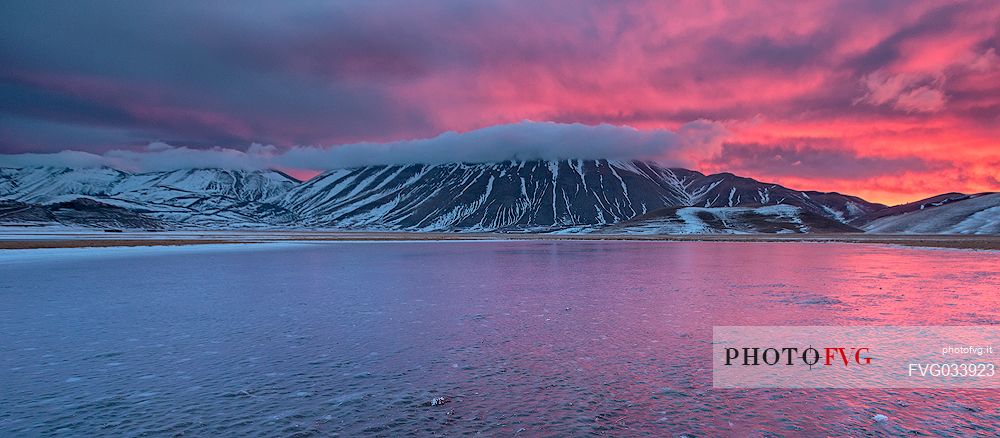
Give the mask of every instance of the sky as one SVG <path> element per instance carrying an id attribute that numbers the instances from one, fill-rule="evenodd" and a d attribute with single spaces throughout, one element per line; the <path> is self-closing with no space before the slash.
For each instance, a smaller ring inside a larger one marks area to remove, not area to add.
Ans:
<path id="1" fill-rule="evenodd" d="M 0 13 L 0 165 L 115 165 L 137 171 L 182 167 L 276 167 L 303 178 L 328 168 L 389 162 L 489 161 L 516 158 L 642 158 L 710 173 L 727 172 L 797 188 L 848 193 L 892 205 L 950 191 L 973 192 L 1000 190 L 1000 2 L 856 1 L 823 2 L 655 1 L 246 1 L 235 2 L 57 1 L 5 2 Z"/>

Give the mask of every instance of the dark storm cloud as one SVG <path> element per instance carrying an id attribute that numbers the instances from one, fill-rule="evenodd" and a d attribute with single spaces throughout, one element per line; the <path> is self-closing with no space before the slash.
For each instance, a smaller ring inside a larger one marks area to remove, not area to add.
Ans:
<path id="1" fill-rule="evenodd" d="M 366 84 L 339 83 L 286 71 L 296 66 L 251 60 L 255 45 L 266 48 L 269 41 L 280 42 L 287 38 L 271 21 L 282 18 L 265 9 L 270 5 L 246 3 L 246 10 L 216 10 L 219 6 L 185 1 L 159 5 L 142 2 L 41 2 L 11 3 L 0 18 L 0 53 L 4 61 L 0 71 L 0 112 L 68 124 L 124 127 L 145 133 L 146 140 L 172 138 L 194 143 L 206 141 L 224 145 L 244 145 L 257 141 L 287 145 L 349 139 L 377 139 L 386 134 L 385 127 L 418 132 L 429 127 L 422 112 L 400 102 L 386 90 Z M 241 53 L 213 38 L 220 34 L 236 35 L 247 49 Z M 322 58 L 324 53 L 306 45 L 299 47 L 276 47 L 272 49 Z M 296 15 L 309 18 L 307 4 L 283 9 L 293 26 Z M 54 149 L 83 145 L 71 137 L 47 146 Z M 363 76 L 388 67 L 376 62 L 356 72 Z M 319 27 L 314 17 L 303 21 Z M 0 148 L 13 148 L 5 142 Z"/>

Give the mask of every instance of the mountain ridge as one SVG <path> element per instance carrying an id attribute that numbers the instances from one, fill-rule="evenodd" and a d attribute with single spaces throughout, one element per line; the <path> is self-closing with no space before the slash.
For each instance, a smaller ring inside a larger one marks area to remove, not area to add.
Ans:
<path id="1" fill-rule="evenodd" d="M 632 160 L 561 160 L 557 161 L 510 161 L 494 163 L 462 163 L 371 166 L 325 172 L 293 189 L 290 209 L 305 217 L 311 226 L 342 224 L 357 227 L 380 227 L 425 231 L 453 228 L 481 231 L 502 229 L 537 230 L 616 223 L 662 207 L 675 206 L 733 207 L 750 204 L 792 203 L 819 214 L 853 218 L 884 207 L 855 197 L 815 192 L 822 197 L 836 198 L 836 202 L 824 203 L 813 200 L 809 195 L 783 187 L 733 175 L 709 175 L 685 169 L 662 167 L 652 163 Z"/>
<path id="2" fill-rule="evenodd" d="M 303 182 L 276 170 L 232 170 L 208 168 L 139 173 L 126 172 L 107 167 L 84 169 L 45 167 L 0 169 L 0 200 L 25 203 L 0 216 L 0 223 L 16 223 L 16 214 L 31 214 L 35 224 L 46 206 L 87 198 L 97 203 L 87 209 L 119 208 L 154 219 L 156 224 L 122 218 L 122 223 L 141 223 L 152 228 L 300 228 L 399 231 L 606 232 L 678 233 L 683 232 L 739 233 L 770 232 L 863 232 L 868 223 L 913 212 L 911 204 L 889 207 L 837 192 L 802 191 L 725 172 L 710 174 L 638 160 L 508 160 L 503 162 L 381 165 L 329 170 Z M 958 204 L 971 195 L 947 194 L 936 197 Z"/>

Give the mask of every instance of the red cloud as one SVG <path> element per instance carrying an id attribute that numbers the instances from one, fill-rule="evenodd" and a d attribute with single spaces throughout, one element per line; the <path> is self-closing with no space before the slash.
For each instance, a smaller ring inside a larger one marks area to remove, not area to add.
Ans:
<path id="1" fill-rule="evenodd" d="M 0 150 L 26 150 L 15 139 L 44 138 L 51 150 L 78 145 L 96 150 L 114 149 L 122 131 L 135 141 L 161 140 L 195 147 L 265 143 L 287 149 L 293 146 L 398 141 L 532 120 L 570 123 L 627 125 L 642 130 L 673 129 L 703 118 L 726 128 L 729 143 L 744 145 L 741 157 L 712 147 L 692 152 L 690 158 L 708 171 L 744 169 L 747 175 L 810 188 L 867 194 L 879 202 L 903 201 L 936 192 L 996 190 L 1000 147 L 1000 4 L 994 1 L 804 2 L 783 5 L 779 14 L 770 2 L 598 2 L 594 1 L 484 2 L 397 4 L 365 2 L 334 8 L 300 5 L 260 8 L 263 12 L 201 14 L 165 13 L 131 13 L 129 8 L 75 15 L 75 19 L 106 32 L 101 39 L 67 30 L 52 34 L 59 23 L 46 23 L 47 11 L 32 17 L 6 16 L 0 22 L 23 38 L 0 40 L 5 59 L 0 95 Z M 746 160 L 792 144 L 812 154 L 778 167 L 750 166 Z M 87 144 L 68 135 L 62 143 L 36 133 L 54 123 L 72 125 L 74 135 L 85 129 L 117 129 L 115 136 L 93 134 Z M 833 175 L 814 165 L 821 157 L 834 157 L 847 171 Z M 95 147 L 93 139 L 112 139 Z M 192 15 L 198 20 L 169 20 Z"/>

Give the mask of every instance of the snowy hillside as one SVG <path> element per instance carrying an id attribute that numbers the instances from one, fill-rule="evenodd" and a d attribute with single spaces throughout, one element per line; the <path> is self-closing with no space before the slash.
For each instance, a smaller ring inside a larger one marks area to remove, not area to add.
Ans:
<path id="1" fill-rule="evenodd" d="M 659 210 L 601 229 L 600 233 L 619 234 L 732 234 L 755 233 L 799 233 L 822 232 L 861 232 L 861 230 L 827 217 L 805 211 L 801 208 L 789 205 L 780 204 L 760 207 L 721 207 L 715 208 L 693 207 L 670 207 Z"/>
<path id="2" fill-rule="evenodd" d="M 974 195 L 947 194 L 910 204 L 898 214 L 879 217 L 863 225 L 864 231 L 876 233 L 916 233 L 939 234 L 1000 234 L 1000 192 Z"/>
<path id="3" fill-rule="evenodd" d="M 0 199 L 40 205 L 50 205 L 73 201 L 82 197 L 147 215 L 174 226 L 219 227 L 256 226 L 291 222 L 295 217 L 276 204 L 289 189 L 300 182 L 279 172 L 212 169 L 194 169 L 136 174 L 132 174 L 108 168 L 73 169 L 41 167 L 20 169 L 0 168 Z"/>

